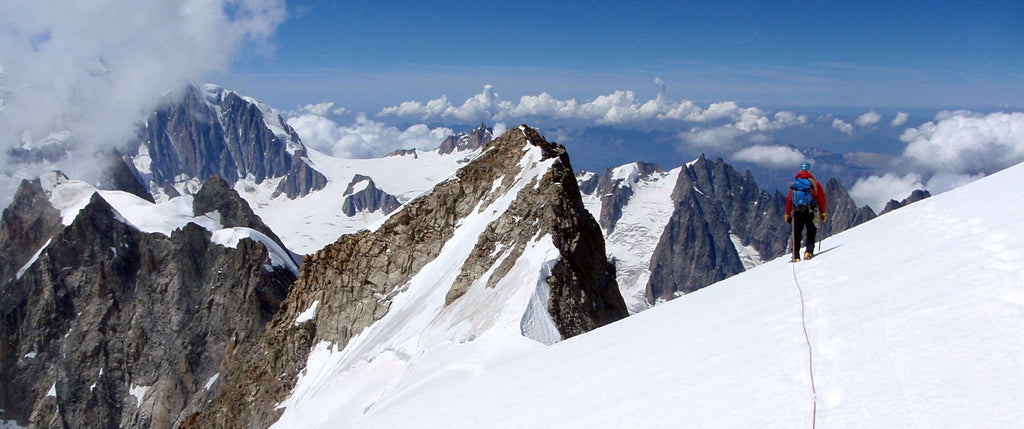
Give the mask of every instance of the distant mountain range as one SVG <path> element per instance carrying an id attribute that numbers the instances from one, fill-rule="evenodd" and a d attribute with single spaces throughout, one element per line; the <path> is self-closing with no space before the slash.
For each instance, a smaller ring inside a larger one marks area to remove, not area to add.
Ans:
<path id="1" fill-rule="evenodd" d="M 706 157 L 669 169 L 638 162 L 608 169 L 602 174 L 573 171 L 568 151 L 524 124 L 495 137 L 486 125 L 449 137 L 434 151 L 404 150 L 379 159 L 339 159 L 305 147 L 299 135 L 271 107 L 216 86 L 193 87 L 148 117 L 134 142 L 99 184 L 88 184 L 57 172 L 23 184 L 0 220 L 0 283 L 0 420 L 31 426 L 145 427 L 263 427 L 321 405 L 316 398 L 346 398 L 339 413 L 357 414 L 426 382 L 432 374 L 419 370 L 498 343 L 540 348 L 594 329 L 748 269 L 787 251 L 789 228 L 783 220 L 784 195 L 759 189 L 752 175 Z M 856 207 L 838 180 L 830 180 L 827 236 L 875 217 L 870 209 Z M 361 370 L 379 374 L 373 384 L 349 386 Z M 309 375 L 326 371 L 337 376 L 318 378 Z"/>

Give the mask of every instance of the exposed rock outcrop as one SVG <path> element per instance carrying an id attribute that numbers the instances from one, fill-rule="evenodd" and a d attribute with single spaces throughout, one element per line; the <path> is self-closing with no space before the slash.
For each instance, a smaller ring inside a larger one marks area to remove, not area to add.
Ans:
<path id="1" fill-rule="evenodd" d="M 39 178 L 30 181 L 23 180 L 10 205 L 4 209 L 0 222 L 0 284 L 4 284 L 12 280 L 16 274 L 46 242 L 59 232 L 62 227 L 59 213 L 50 203 Z"/>
<path id="2" fill-rule="evenodd" d="M 827 198 L 828 211 L 827 211 L 829 218 L 825 224 L 823 229 L 824 237 L 840 232 L 875 218 L 877 216 L 871 208 L 867 206 L 858 207 L 839 180 L 832 178 L 824 186 Z"/>
<path id="3" fill-rule="evenodd" d="M 448 136 L 441 144 L 438 148 L 438 152 L 442 154 L 448 154 L 459 151 L 466 151 L 475 150 L 480 148 L 493 139 L 493 130 L 482 123 L 479 126 L 471 131 Z"/>
<path id="4" fill-rule="evenodd" d="M 418 154 L 416 149 L 397 149 L 386 155 L 386 157 L 399 157 L 410 156 L 414 158 L 414 159 L 418 159 Z"/>
<path id="5" fill-rule="evenodd" d="M 879 214 L 884 214 L 930 197 L 932 195 L 926 190 L 922 190 L 918 189 L 913 191 L 908 197 L 898 202 L 894 200 L 890 200 Z"/>
<path id="6" fill-rule="evenodd" d="M 208 214 L 214 212 L 218 214 L 220 222 L 225 228 L 244 227 L 256 230 L 270 238 L 282 248 L 287 248 L 280 238 L 262 220 L 251 208 L 246 201 L 239 196 L 237 192 L 230 188 L 225 180 L 214 174 L 193 197 L 193 213 L 200 215 Z"/>
<path id="7" fill-rule="evenodd" d="M 601 178 L 595 173 L 581 170 L 576 173 L 576 177 L 578 185 L 582 194 L 592 194 L 595 192 Z"/>
<path id="8" fill-rule="evenodd" d="M 688 293 L 743 271 L 745 268 L 739 257 L 738 246 L 753 248 L 762 260 L 772 259 L 790 251 L 791 227 L 784 222 L 785 202 L 786 196 L 778 192 L 771 194 L 760 190 L 749 171 L 741 175 L 721 159 L 711 161 L 702 156 L 697 161 L 686 166 L 679 176 L 672 198 L 676 205 L 672 216 L 651 258 L 651 276 L 647 288 L 647 298 L 652 302 L 671 299 L 682 294 Z M 842 231 L 873 218 L 875 214 L 867 207 L 858 208 L 838 180 L 830 179 L 824 187 L 827 198 L 829 220 L 820 233 L 828 235 Z"/>
<path id="9" fill-rule="evenodd" d="M 121 190 L 132 194 L 150 202 L 154 202 L 154 198 L 143 183 L 141 176 L 130 160 L 123 157 L 115 151 L 109 162 L 109 166 L 104 170 L 99 181 L 98 188 L 109 190 Z"/>
<path id="10" fill-rule="evenodd" d="M 295 276 L 289 269 L 273 266 L 264 244 L 242 238 L 234 249 L 212 243 L 210 231 L 191 223 L 169 235 L 142 232 L 127 223 L 97 192 L 69 226 L 62 228 L 38 183 L 26 182 L 19 194 L 18 216 L 4 214 L 5 233 L 0 239 L 0 249 L 27 245 L 36 256 L 18 275 L 5 280 L 0 291 L 0 418 L 31 427 L 176 427 L 207 402 L 218 389 L 222 367 L 237 356 L 246 354 L 254 339 L 277 310 Z M 13 240 L 9 231 L 40 231 L 21 242 Z M 235 212 L 220 206 L 229 222 L 245 222 Z M 56 231 L 46 242 L 47 231 Z"/>
<path id="11" fill-rule="evenodd" d="M 129 157 L 145 180 L 151 192 L 174 196 L 183 183 L 192 180 L 200 184 L 214 175 L 220 176 L 232 186 L 240 179 L 249 178 L 258 184 L 273 178 L 283 178 L 276 191 L 294 197 L 323 188 L 326 184 L 326 178 L 307 163 L 305 149 L 295 132 L 280 115 L 268 118 L 258 104 L 233 92 L 212 86 L 202 89 L 190 85 L 180 100 L 172 101 L 148 117 L 137 138 L 137 153 Z"/>
<path id="12" fill-rule="evenodd" d="M 379 189 L 371 178 L 367 176 L 356 174 L 346 189 L 342 207 L 343 213 L 348 216 L 355 216 L 357 212 L 373 212 L 380 211 L 386 214 L 391 212 L 402 205 L 396 197 Z"/>
<path id="13" fill-rule="evenodd" d="M 613 267 L 606 261 L 601 232 L 595 220 L 584 209 L 565 149 L 549 142 L 524 125 L 491 142 L 483 154 L 457 172 L 453 178 L 439 184 L 429 194 L 407 203 L 377 230 L 349 235 L 305 258 L 299 278 L 282 307 L 247 359 L 235 361 L 226 375 L 226 386 L 210 406 L 193 420 L 194 427 L 266 427 L 277 419 L 283 410 L 274 408 L 291 392 L 314 344 L 326 342 L 341 350 L 356 335 L 388 315 L 393 297 L 410 287 L 412 278 L 445 251 L 446 244 L 472 219 L 491 214 L 489 207 L 506 207 L 504 212 L 486 225 L 451 285 L 443 282 L 431 286 L 447 289 L 444 309 L 458 306 L 472 287 L 494 288 L 530 245 L 548 234 L 560 254 L 544 281 L 551 291 L 545 309 L 562 337 L 569 337 L 622 318 L 628 313 L 615 284 Z M 551 165 L 536 177 L 526 175 L 527 169 L 542 165 Z M 315 316 L 305 320 L 298 317 L 315 308 Z M 538 160 L 528 159 L 538 149 Z M 466 322 L 480 325 L 486 319 Z"/>

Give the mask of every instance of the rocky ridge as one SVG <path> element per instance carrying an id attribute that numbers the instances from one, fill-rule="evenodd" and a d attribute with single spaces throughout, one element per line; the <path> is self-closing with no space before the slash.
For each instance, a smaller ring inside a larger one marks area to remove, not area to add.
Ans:
<path id="1" fill-rule="evenodd" d="M 791 239 L 791 227 L 784 222 L 785 196 L 777 191 L 771 194 L 759 189 L 749 171 L 742 175 L 720 159 L 711 161 L 703 157 L 688 165 L 679 177 L 673 195 L 676 205 L 671 219 L 655 250 L 651 260 L 652 275 L 647 288 L 647 296 L 650 301 L 667 300 L 712 284 L 746 269 L 739 255 L 740 249 L 752 249 L 761 260 L 771 260 L 788 252 Z M 837 179 L 831 179 L 824 185 L 830 219 L 818 232 L 824 236 L 846 230 L 875 216 L 869 207 L 858 208 Z"/>
<path id="2" fill-rule="evenodd" d="M 449 154 L 455 152 L 476 150 L 482 148 L 485 144 L 493 139 L 493 129 L 486 126 L 482 122 L 478 127 L 470 131 L 448 136 L 439 146 L 436 150 L 441 154 Z"/>
<path id="3" fill-rule="evenodd" d="M 389 314 L 400 319 L 404 311 L 445 313 L 457 318 L 479 309 L 481 296 L 511 293 L 524 286 L 522 281 L 502 281 L 511 272 L 519 273 L 538 246 L 550 243 L 559 255 L 550 265 L 525 267 L 544 280 L 548 296 L 523 326 L 520 334 L 544 342 L 568 338 L 628 315 L 615 283 L 613 267 L 607 262 L 599 226 L 584 208 L 565 149 L 547 141 L 532 129 L 521 125 L 488 144 L 482 154 L 428 194 L 405 205 L 376 230 L 349 235 L 305 258 L 299 278 L 281 309 L 246 359 L 236 361 L 226 375 L 226 386 L 206 409 L 193 419 L 194 427 L 265 427 L 277 420 L 284 410 L 274 407 L 287 399 L 299 379 L 311 351 L 324 347 L 346 350 L 355 334 L 372 335 L 376 332 L 401 332 L 405 324 L 388 319 Z M 412 310 L 391 307 L 398 294 L 423 295 Z M 446 270 L 434 261 L 460 261 L 461 267 L 444 280 L 429 273 Z M 447 341 L 471 342 L 480 331 L 458 333 Z M 488 322 L 469 318 L 465 323 L 486 331 Z M 538 328 L 537 324 L 551 323 L 551 332 Z M 425 351 L 407 350 L 402 354 L 414 356 Z M 372 341 L 363 352 L 373 356 Z M 531 309 L 518 308 L 519 319 Z M 448 245 L 452 242 L 475 243 L 468 246 Z M 345 354 L 360 355 L 359 349 Z M 495 305 L 506 307 L 500 298 Z"/>
<path id="4" fill-rule="evenodd" d="M 922 190 L 918 189 L 913 191 L 908 197 L 900 201 L 892 200 L 888 201 L 880 214 L 880 215 L 896 210 L 905 206 L 922 200 L 931 197 L 931 193 L 926 190 Z"/>
<path id="5" fill-rule="evenodd" d="M 785 194 L 760 190 L 749 170 L 742 175 L 720 159 L 710 160 L 702 156 L 695 161 L 667 172 L 654 164 L 635 163 L 609 169 L 597 179 L 590 175 L 579 175 L 595 189 L 588 197 L 591 210 L 599 214 L 618 271 L 620 284 L 633 312 L 703 287 L 788 252 L 791 230 L 784 222 Z M 876 217 L 869 207 L 858 207 L 838 180 L 832 179 L 824 184 L 830 219 L 821 231 L 825 237 Z M 674 180 L 670 195 L 666 195 L 665 180 Z M 630 213 L 628 223 L 620 226 L 624 213 Z"/>
<path id="6" fill-rule="evenodd" d="M 3 265 L 0 303 L 0 420 L 34 427 L 176 427 L 216 393 L 222 366 L 247 350 L 278 307 L 295 275 L 288 269 L 272 264 L 266 245 L 242 238 L 234 248 L 212 243 L 210 231 L 191 222 L 169 234 L 143 232 L 133 226 L 97 192 L 66 227 L 39 181 L 22 183 L 15 204 L 3 213 L 0 248 L 23 248 Z M 216 196 L 218 207 L 237 207 L 233 214 L 225 209 L 222 219 L 228 223 L 259 229 L 259 224 L 245 224 L 252 212 L 232 190 L 213 191 L 204 187 L 196 197 L 202 207 L 202 195 Z"/>

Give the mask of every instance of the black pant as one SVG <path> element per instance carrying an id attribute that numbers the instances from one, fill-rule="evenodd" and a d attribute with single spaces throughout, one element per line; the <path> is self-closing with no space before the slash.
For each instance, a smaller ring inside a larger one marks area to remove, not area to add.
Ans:
<path id="1" fill-rule="evenodd" d="M 793 220 L 793 255 L 794 259 L 799 258 L 799 244 L 803 235 L 803 229 L 806 228 L 807 230 L 806 252 L 813 253 L 817 229 L 814 222 L 815 215 L 814 211 L 795 211 L 792 216 Z"/>

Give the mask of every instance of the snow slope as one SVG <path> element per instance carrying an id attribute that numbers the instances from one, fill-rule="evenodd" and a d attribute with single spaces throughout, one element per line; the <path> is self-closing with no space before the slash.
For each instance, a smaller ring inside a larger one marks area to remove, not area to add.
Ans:
<path id="1" fill-rule="evenodd" d="M 539 234 L 528 243 L 511 268 L 492 288 L 487 286 L 491 276 L 513 252 L 511 247 L 495 250 L 502 253 L 487 273 L 476 281 L 463 297 L 446 306 L 446 296 L 480 237 L 491 223 L 503 215 L 524 188 L 537 185 L 558 158 L 543 159 L 543 149 L 527 144 L 520 166 L 523 171 L 516 177 L 503 177 L 494 183 L 497 190 L 503 181 L 511 181 L 513 187 L 485 205 L 481 202 L 473 213 L 462 220 L 437 257 L 422 268 L 395 296 L 386 315 L 354 337 L 341 349 L 325 341 L 315 346 L 291 396 L 281 404 L 285 412 L 275 427 L 346 426 L 342 423 L 356 422 L 369 410 L 416 395 L 422 389 L 444 381 L 463 380 L 496 363 L 560 341 L 560 335 L 547 310 L 548 284 L 551 268 L 561 257 L 550 235 Z"/>
<path id="2" fill-rule="evenodd" d="M 817 259 L 793 264 L 781 258 L 601 329 L 546 347 L 492 337 L 487 346 L 455 350 L 421 367 L 406 390 L 360 410 L 339 394 L 337 403 L 296 397 L 291 406 L 316 412 L 288 415 L 287 426 L 303 427 L 542 428 L 695 427 L 699 428 L 782 427 L 881 427 L 1024 427 L 1024 288 L 1024 224 L 1017 219 L 1024 210 L 1024 196 L 1006 189 L 1019 189 L 1024 177 L 1022 164 L 968 185 L 911 205 L 825 240 Z M 375 379 L 377 371 L 352 371 L 342 383 L 320 387 L 326 392 L 355 389 Z M 388 359 L 376 364 L 386 370 Z"/>

